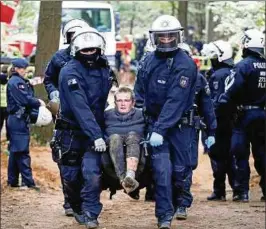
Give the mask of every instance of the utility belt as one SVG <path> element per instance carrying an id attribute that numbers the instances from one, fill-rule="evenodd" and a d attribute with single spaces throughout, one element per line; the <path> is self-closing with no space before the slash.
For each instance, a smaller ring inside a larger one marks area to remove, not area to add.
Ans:
<path id="1" fill-rule="evenodd" d="M 185 125 L 193 127 L 197 129 L 205 129 L 206 127 L 206 125 L 205 125 L 200 117 L 201 116 L 196 115 L 196 111 L 195 108 L 192 108 L 192 109 L 185 113 L 178 122 L 177 125 L 177 126 L 181 125 Z M 157 118 L 153 118 L 155 117 L 149 115 L 145 115 L 146 119 L 146 121 L 148 124 L 152 124 L 156 122 Z"/>
<path id="2" fill-rule="evenodd" d="M 80 127 L 65 120 L 59 118 L 59 119 L 56 120 L 55 129 L 58 130 L 66 130 L 81 131 L 81 128 Z"/>
<path id="3" fill-rule="evenodd" d="M 202 129 L 206 129 L 206 124 L 203 122 L 201 117 L 199 116 L 194 116 L 192 120 L 191 119 L 191 118 L 186 117 L 182 117 L 178 123 L 178 125 L 187 125 L 193 127 L 198 130 Z"/>
<path id="4" fill-rule="evenodd" d="M 27 112 L 26 111 L 25 107 L 21 107 L 17 110 L 15 110 L 8 112 L 12 115 L 14 115 L 19 119 L 21 119 L 22 118 L 26 120 L 26 122 L 30 123 L 31 119 L 30 121 L 30 114 Z"/>
<path id="5" fill-rule="evenodd" d="M 237 106 L 237 110 L 239 111 L 243 111 L 257 109 L 265 110 L 265 107 L 260 106 L 246 105 L 239 105 L 241 106 Z"/>
<path id="6" fill-rule="evenodd" d="M 52 157 L 53 161 L 61 165 L 72 166 L 77 166 L 81 165 L 83 154 L 85 152 L 81 152 L 77 150 L 73 150 L 72 148 L 73 134 L 72 136 L 70 142 L 69 140 L 69 145 L 63 147 L 62 142 L 62 133 L 57 134 L 57 130 L 54 130 L 53 137 L 51 141 L 50 142 L 50 146 L 52 150 Z"/>

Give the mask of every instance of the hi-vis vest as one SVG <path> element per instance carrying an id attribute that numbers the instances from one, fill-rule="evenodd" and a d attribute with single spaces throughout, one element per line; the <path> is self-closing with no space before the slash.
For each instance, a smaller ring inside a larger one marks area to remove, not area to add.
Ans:
<path id="1" fill-rule="evenodd" d="M 1 107 L 7 107 L 7 97 L 6 93 L 7 89 L 7 84 L 0 84 L 1 96 L 1 98 L 0 103 Z"/>

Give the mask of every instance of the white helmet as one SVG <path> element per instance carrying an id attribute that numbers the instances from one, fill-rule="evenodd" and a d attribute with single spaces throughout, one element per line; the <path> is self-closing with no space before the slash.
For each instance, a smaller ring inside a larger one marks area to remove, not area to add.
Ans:
<path id="1" fill-rule="evenodd" d="M 104 53 L 106 45 L 106 42 L 104 38 L 95 28 L 89 27 L 88 26 L 77 30 L 73 36 L 72 38 L 71 45 L 71 55 L 74 56 L 75 56 L 77 52 L 84 49 L 93 48 L 97 48 L 101 50 L 102 54 Z"/>
<path id="2" fill-rule="evenodd" d="M 181 43 L 178 45 L 179 47 L 180 48 L 186 52 L 189 56 L 192 56 L 193 55 L 192 51 L 190 47 L 187 43 Z"/>
<path id="3" fill-rule="evenodd" d="M 169 52 L 178 49 L 178 44 L 183 42 L 183 28 L 180 23 L 174 16 L 167 15 L 163 15 L 161 16 L 160 16 L 153 22 L 152 27 L 149 31 L 152 44 L 156 49 L 157 50 L 163 52 Z"/>
<path id="4" fill-rule="evenodd" d="M 219 62 L 223 62 L 230 65 L 233 65 L 233 58 L 232 60 L 233 51 L 231 46 L 230 43 L 222 40 L 217 40 L 217 41 L 209 43 L 208 45 L 204 47 L 206 49 L 202 52 L 204 53 L 205 51 L 206 56 L 207 56 L 211 59 L 215 59 L 217 58 Z"/>
<path id="5" fill-rule="evenodd" d="M 150 39 L 148 39 L 144 48 L 144 51 L 147 52 L 151 52 L 155 51 L 155 47 L 153 45 Z"/>
<path id="6" fill-rule="evenodd" d="M 80 28 L 81 28 L 85 26 L 89 26 L 86 22 L 80 19 L 72 19 L 68 21 L 64 26 L 62 30 L 62 32 L 64 39 L 64 44 L 70 44 L 71 39 L 71 35 L 76 32 L 77 29 Z"/>
<path id="7" fill-rule="evenodd" d="M 244 35 L 241 40 L 243 50 L 244 49 L 248 49 L 252 51 L 256 52 L 260 54 L 264 54 L 265 38 L 263 34 L 263 33 L 256 29 L 249 29 L 244 32 Z"/>
<path id="8" fill-rule="evenodd" d="M 35 123 L 36 126 L 45 126 L 51 123 L 52 119 L 52 115 L 50 111 L 44 106 L 40 106 L 38 111 L 38 115 L 37 119 Z"/>

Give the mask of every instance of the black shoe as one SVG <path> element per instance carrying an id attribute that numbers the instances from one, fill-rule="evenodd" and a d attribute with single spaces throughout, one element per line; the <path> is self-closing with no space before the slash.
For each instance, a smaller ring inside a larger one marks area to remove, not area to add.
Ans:
<path id="1" fill-rule="evenodd" d="M 70 217 L 74 216 L 74 212 L 72 208 L 67 208 L 63 209 L 65 210 L 65 215 L 69 217 Z"/>
<path id="2" fill-rule="evenodd" d="M 159 222 L 158 225 L 158 229 L 171 229 L 171 221 L 165 221 L 163 222 Z"/>
<path id="3" fill-rule="evenodd" d="M 207 200 L 212 201 L 226 201 L 226 199 L 224 195 L 217 195 L 217 194 L 213 192 L 210 196 L 207 197 Z"/>
<path id="4" fill-rule="evenodd" d="M 187 211 L 186 207 L 178 207 L 175 213 L 174 217 L 179 220 L 186 220 L 187 218 Z"/>
<path id="5" fill-rule="evenodd" d="M 262 196 L 260 200 L 261 202 L 265 202 L 265 196 Z"/>
<path id="6" fill-rule="evenodd" d="M 249 198 L 248 194 L 238 194 L 234 196 L 233 197 L 233 201 L 240 202 L 249 202 Z"/>
<path id="7" fill-rule="evenodd" d="M 8 184 L 8 187 L 15 188 L 19 188 L 20 187 L 19 184 Z"/>
<path id="8" fill-rule="evenodd" d="M 93 229 L 98 227 L 99 225 L 99 224 L 96 218 L 92 217 L 90 213 L 88 212 L 86 212 L 84 213 L 85 217 L 85 224 L 87 229 Z"/>
<path id="9" fill-rule="evenodd" d="M 76 221 L 81 225 L 85 225 L 86 221 L 86 219 L 83 213 L 81 212 L 78 213 L 74 212 L 73 211 L 73 215 Z"/>
<path id="10" fill-rule="evenodd" d="M 28 186 L 29 189 L 32 189 L 36 191 L 40 191 L 40 187 L 35 185 L 31 185 L 33 186 Z"/>

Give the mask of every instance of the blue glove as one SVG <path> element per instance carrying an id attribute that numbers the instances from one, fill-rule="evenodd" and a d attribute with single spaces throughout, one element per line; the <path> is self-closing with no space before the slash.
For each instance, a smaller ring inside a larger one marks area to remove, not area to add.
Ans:
<path id="1" fill-rule="evenodd" d="M 50 98 L 50 100 L 57 100 L 58 99 L 59 101 L 59 91 L 56 90 L 56 91 L 51 92 L 49 96 Z"/>
<path id="2" fill-rule="evenodd" d="M 149 142 L 150 140 L 150 144 L 152 147 L 156 147 L 159 146 L 163 144 L 163 136 L 155 132 L 152 132 L 151 136 Z"/>
<path id="3" fill-rule="evenodd" d="M 215 140 L 214 136 L 210 136 L 205 140 L 205 144 L 206 144 L 208 149 L 210 149 L 211 146 L 215 144 Z"/>

